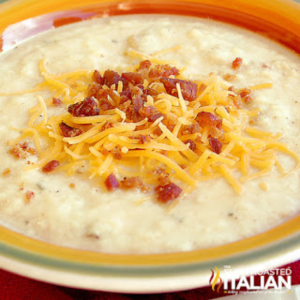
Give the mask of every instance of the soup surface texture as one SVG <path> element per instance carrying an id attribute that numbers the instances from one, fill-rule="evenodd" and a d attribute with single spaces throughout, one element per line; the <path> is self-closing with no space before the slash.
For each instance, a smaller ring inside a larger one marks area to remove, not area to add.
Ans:
<path id="1" fill-rule="evenodd" d="M 37 162 L 37 156 L 29 156 L 26 160 L 17 159 L 9 153 L 8 142 L 21 134 L 10 127 L 26 128 L 30 117 L 28 112 L 30 108 L 38 104 L 38 94 L 46 99 L 52 96 L 49 91 L 3 95 L 33 88 L 44 80 L 37 66 L 43 58 L 48 72 L 54 74 L 85 70 L 115 70 L 121 72 L 131 65 L 142 61 L 127 54 L 130 49 L 142 54 L 146 57 L 163 50 L 178 46 L 174 51 L 166 51 L 157 57 L 162 60 L 173 61 L 186 77 L 195 80 L 214 72 L 221 78 L 228 73 L 236 76 L 233 82 L 223 82 L 239 89 L 264 83 L 272 83 L 273 87 L 254 91 L 250 108 L 260 108 L 260 113 L 254 126 L 265 131 L 284 134 L 281 141 L 300 154 L 300 121 L 299 117 L 300 95 L 300 60 L 298 56 L 272 41 L 245 30 L 214 21 L 187 17 L 145 15 L 139 16 L 128 16 L 89 20 L 53 29 L 33 37 L 0 55 L 0 103 L 1 169 L 4 173 L 0 180 L 0 216 L 1 224 L 25 234 L 48 242 L 71 247 L 111 253 L 161 253 L 193 250 L 232 242 L 258 234 L 283 222 L 300 211 L 300 196 L 299 171 L 283 177 L 276 166 L 266 176 L 244 182 L 242 195 L 238 195 L 224 178 L 199 182 L 197 188 L 187 195 L 171 210 L 167 210 L 165 205 L 152 199 L 136 204 L 146 195 L 139 190 L 118 190 L 108 193 L 97 182 L 79 174 L 68 177 L 63 173 L 44 174 L 41 170 L 23 171 L 29 162 Z M 284 169 L 289 170 L 295 166 L 295 159 L 280 153 L 278 157 Z M 244 60 L 240 69 L 233 70 L 232 63 L 238 56 Z M 65 108 L 48 111 L 50 115 L 62 113 Z M 30 196 L 27 191 L 34 192 L 34 197 L 27 201 Z M 28 138 L 28 142 L 32 146 L 32 140 Z"/>

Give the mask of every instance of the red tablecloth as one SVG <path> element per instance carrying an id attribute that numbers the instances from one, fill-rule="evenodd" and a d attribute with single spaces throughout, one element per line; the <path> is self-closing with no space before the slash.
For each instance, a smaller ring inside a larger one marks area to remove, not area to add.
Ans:
<path id="1" fill-rule="evenodd" d="M 58 286 L 33 280 L 4 271 L 0 269 L 0 300 L 46 300 L 50 299 L 67 300 L 73 299 L 104 300 L 127 300 L 132 299 L 136 300 L 140 299 L 151 300 L 200 300 L 215 299 L 226 295 L 227 294 L 213 292 L 211 287 L 200 288 L 188 291 L 164 294 L 142 295 L 137 295 L 121 294 L 93 291 L 89 291 Z M 300 260 L 283 268 L 290 267 L 292 271 L 292 285 L 300 284 Z"/>

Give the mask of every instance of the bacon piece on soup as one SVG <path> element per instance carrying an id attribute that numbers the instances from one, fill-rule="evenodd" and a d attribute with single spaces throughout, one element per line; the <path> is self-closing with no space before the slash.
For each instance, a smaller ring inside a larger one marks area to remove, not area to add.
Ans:
<path id="1" fill-rule="evenodd" d="M 186 139 L 185 144 L 189 144 L 189 148 L 193 151 L 196 150 L 197 146 L 196 146 L 195 142 L 190 139 L 188 140 L 187 141 Z"/>
<path id="2" fill-rule="evenodd" d="M 51 171 L 55 170 L 58 166 L 59 168 L 59 161 L 55 160 L 53 160 L 49 162 L 42 168 L 42 171 L 45 173 L 53 172 Z"/>
<path id="3" fill-rule="evenodd" d="M 241 98 L 244 103 L 250 103 L 252 100 L 252 90 L 249 88 L 245 88 L 241 90 L 239 94 Z"/>
<path id="4" fill-rule="evenodd" d="M 123 73 L 122 74 L 122 78 L 123 78 L 131 83 L 135 85 L 138 84 L 142 84 L 144 82 L 144 78 L 142 74 L 138 73 L 127 72 Z"/>
<path id="5" fill-rule="evenodd" d="M 193 134 L 196 133 L 200 132 L 200 127 L 198 122 L 196 122 L 190 125 L 187 125 L 183 126 L 181 133 L 183 135 Z"/>
<path id="6" fill-rule="evenodd" d="M 126 189 L 141 188 L 144 184 L 140 177 L 130 177 L 128 178 L 123 178 L 125 179 L 121 181 L 121 187 L 124 189 Z"/>
<path id="7" fill-rule="evenodd" d="M 92 116 L 99 115 L 99 111 L 98 104 L 92 97 L 87 97 L 82 101 L 69 106 L 68 108 L 68 112 L 73 115 L 73 116 L 78 117 Z"/>
<path id="8" fill-rule="evenodd" d="M 127 85 L 128 81 L 123 78 L 116 72 L 111 70 L 107 70 L 104 72 L 103 79 L 103 84 L 108 85 L 106 86 L 111 87 L 114 83 L 116 87 L 118 86 L 118 82 L 121 81 L 123 82 L 123 85 Z"/>
<path id="9" fill-rule="evenodd" d="M 28 143 L 26 142 L 22 143 L 19 143 L 13 146 L 13 148 L 9 150 L 9 153 L 13 155 L 15 158 L 20 159 L 20 158 L 24 159 L 28 156 L 32 155 L 36 155 L 37 153 L 37 151 L 33 148 L 29 147 Z"/>
<path id="10" fill-rule="evenodd" d="M 222 145 L 222 144 L 218 139 L 210 137 L 209 139 L 209 143 L 211 147 L 213 152 L 217 154 L 220 154 L 221 153 Z"/>
<path id="11" fill-rule="evenodd" d="M 163 116 L 165 116 L 157 110 L 158 109 L 152 106 L 148 106 L 146 107 L 144 106 L 139 109 L 139 113 L 142 117 L 147 118 L 148 118 L 148 121 L 153 122 L 154 122 L 159 118 Z"/>
<path id="12" fill-rule="evenodd" d="M 150 69 L 149 74 L 148 73 L 149 78 L 159 78 L 164 77 L 166 78 L 172 75 L 175 76 L 179 75 L 179 71 L 176 67 L 172 67 L 166 64 L 164 65 L 157 65 L 154 67 Z"/>
<path id="13" fill-rule="evenodd" d="M 58 98 L 53 97 L 52 100 L 53 105 L 57 106 L 61 106 L 62 105 L 62 101 Z"/>
<path id="14" fill-rule="evenodd" d="M 176 198 L 181 194 L 182 190 L 180 187 L 173 183 L 169 183 L 169 184 L 163 186 L 159 186 L 155 188 L 155 190 L 158 194 L 158 200 L 162 202 L 167 202 Z"/>
<path id="15" fill-rule="evenodd" d="M 76 128 L 69 126 L 63 122 L 62 121 L 59 125 L 60 128 L 64 137 L 75 137 L 81 135 L 83 133 L 82 129 L 78 128 Z"/>
<path id="16" fill-rule="evenodd" d="M 214 114 L 207 112 L 201 112 L 197 115 L 196 120 L 202 128 L 216 127 L 219 129 L 221 129 L 222 125 L 222 120 L 217 118 Z"/>
<path id="17" fill-rule="evenodd" d="M 104 82 L 103 78 L 99 72 L 100 71 L 95 70 L 93 74 L 93 77 L 92 78 L 94 81 L 95 82 L 98 84 L 103 85 L 103 80 Z"/>
<path id="18" fill-rule="evenodd" d="M 90 97 L 95 97 L 95 99 L 98 93 L 102 88 L 102 84 L 92 83 L 88 85 L 87 92 L 87 96 Z"/>
<path id="19" fill-rule="evenodd" d="M 111 173 L 107 178 L 104 183 L 105 183 L 106 188 L 108 191 L 112 191 L 118 188 L 119 188 L 120 185 L 119 182 L 113 173 Z"/>
<path id="20" fill-rule="evenodd" d="M 182 95 L 185 100 L 191 101 L 196 99 L 197 95 L 197 84 L 194 83 L 190 81 L 181 80 L 177 79 L 169 78 L 161 78 L 160 80 L 163 84 L 165 88 L 167 93 L 173 96 L 178 97 L 178 92 L 176 86 L 177 83 L 179 83 L 181 90 Z"/>
<path id="21" fill-rule="evenodd" d="M 144 69 L 148 69 L 149 70 L 152 64 L 151 63 L 149 60 L 145 60 L 141 62 L 140 63 L 138 70 Z"/>
<path id="22" fill-rule="evenodd" d="M 243 59 L 239 57 L 237 57 L 232 63 L 232 68 L 235 70 L 239 69 L 242 65 L 243 61 Z"/>

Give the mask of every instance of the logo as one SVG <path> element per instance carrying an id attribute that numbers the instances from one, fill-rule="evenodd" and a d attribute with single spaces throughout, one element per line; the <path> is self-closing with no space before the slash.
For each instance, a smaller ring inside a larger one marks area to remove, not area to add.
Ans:
<path id="1" fill-rule="evenodd" d="M 224 293 L 232 294 L 247 293 L 283 293 L 290 292 L 292 283 L 292 271 L 290 268 L 286 268 L 266 270 L 261 270 L 248 276 L 240 275 L 244 273 L 243 270 L 234 270 L 229 266 L 225 266 L 221 272 L 215 265 L 215 271 L 211 269 L 212 274 L 209 280 L 209 284 L 211 285 L 213 291 L 219 293 L 222 287 Z M 222 279 L 220 274 L 222 273 Z"/>
<path id="2" fill-rule="evenodd" d="M 215 287 L 219 279 L 220 279 L 220 282 L 218 286 L 216 291 L 218 292 L 216 293 L 219 293 L 223 283 L 222 279 L 220 277 L 220 272 L 218 268 L 216 267 L 215 266 L 216 272 L 216 274 L 215 279 L 214 276 L 214 272 L 211 268 L 212 274 L 209 282 L 212 286 L 212 290 L 215 291 Z M 214 280 L 212 279 L 214 278 Z"/>

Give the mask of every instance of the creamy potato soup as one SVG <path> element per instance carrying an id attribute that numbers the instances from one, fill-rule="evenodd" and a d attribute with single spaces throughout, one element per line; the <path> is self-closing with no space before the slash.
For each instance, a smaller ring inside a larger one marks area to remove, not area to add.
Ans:
<path id="1" fill-rule="evenodd" d="M 112 253 L 161 253 L 193 250 L 225 244 L 255 235 L 274 227 L 300 212 L 300 190 L 297 153 L 300 153 L 300 113 L 300 61 L 297 55 L 272 41 L 242 29 L 214 21 L 187 17 L 144 15 L 90 20 L 57 28 L 35 36 L 0 55 L 0 129 L 1 141 L 0 218 L 1 224 L 31 237 L 63 246 Z M 122 104 L 138 97 L 122 93 L 126 86 L 134 86 L 142 101 L 134 113 L 137 119 L 129 119 Z M 104 106 L 94 97 L 83 89 L 88 79 L 105 90 L 113 90 Z M 137 73 L 142 75 L 127 75 L 127 79 L 111 87 L 102 80 L 106 70 Z M 129 128 L 126 134 L 117 133 L 107 134 L 108 139 L 97 145 L 92 136 L 125 125 Z M 91 114 L 79 113 L 74 104 L 91 101 Z M 78 119 L 92 116 L 101 119 L 115 116 L 114 121 L 105 124 Z M 161 70 L 159 66 L 167 64 L 171 67 L 163 67 L 170 73 L 151 77 L 148 72 Z M 157 177 L 157 183 L 145 176 L 139 181 L 140 168 Z M 132 167 L 133 157 L 139 161 L 126 176 L 126 163 Z M 136 138 L 131 136 L 137 128 L 146 132 Z M 137 178 L 135 183 L 126 187 L 126 179 Z M 64 120 L 64 124 L 54 124 L 54 120 Z M 85 134 L 90 147 L 81 139 Z M 130 142 L 140 145 L 130 149 Z M 116 119 L 123 125 L 115 128 Z M 165 148 L 160 149 L 157 145 L 163 142 Z M 50 152 L 58 144 L 57 153 Z M 171 116 L 174 124 L 167 123 Z M 146 113 L 150 106 L 156 108 Z M 168 161 L 176 162 L 176 168 Z M 125 168 L 122 174 L 120 165 Z"/>

